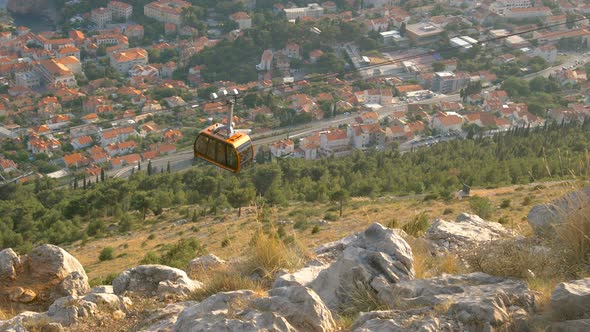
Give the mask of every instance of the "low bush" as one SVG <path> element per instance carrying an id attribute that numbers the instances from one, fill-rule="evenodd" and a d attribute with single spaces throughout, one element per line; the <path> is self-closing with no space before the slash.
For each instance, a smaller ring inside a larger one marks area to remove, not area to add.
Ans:
<path id="1" fill-rule="evenodd" d="M 193 277 L 198 278 L 203 282 L 203 287 L 197 290 L 190 295 L 190 300 L 200 301 L 212 295 L 222 292 L 226 292 L 246 289 L 255 291 L 256 292 L 262 292 L 263 288 L 261 283 L 239 273 L 238 271 L 223 269 L 222 270 L 210 271 L 204 279 L 202 274 Z"/>
<path id="2" fill-rule="evenodd" d="M 189 261 L 198 256 L 206 254 L 205 248 L 201 245 L 199 241 L 193 238 L 188 239 L 182 239 L 172 245 L 164 245 L 163 252 L 160 256 L 152 252 L 148 252 L 141 261 L 142 264 L 161 264 L 182 269 L 185 268 Z"/>
<path id="3" fill-rule="evenodd" d="M 473 213 L 477 214 L 480 218 L 486 219 L 490 217 L 493 212 L 493 207 L 491 202 L 488 198 L 476 196 L 470 197 L 470 207 Z"/>
<path id="4" fill-rule="evenodd" d="M 99 261 L 105 261 L 114 259 L 114 249 L 111 247 L 104 247 L 99 256 Z"/>

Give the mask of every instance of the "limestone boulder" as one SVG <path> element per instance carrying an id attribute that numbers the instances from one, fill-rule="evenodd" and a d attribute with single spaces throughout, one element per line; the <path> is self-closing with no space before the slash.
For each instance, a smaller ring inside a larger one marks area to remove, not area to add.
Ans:
<path id="1" fill-rule="evenodd" d="M 326 306 L 317 294 L 312 290 L 308 288 L 300 286 L 275 288 L 269 291 L 269 297 L 257 299 L 253 301 L 254 307 L 262 311 L 269 311 L 278 314 L 287 319 L 287 321 L 299 330 L 303 331 L 324 332 L 332 331 L 336 330 L 336 326 L 330 310 Z"/>
<path id="2" fill-rule="evenodd" d="M 0 303 L 7 303 L 19 310 L 33 309 L 38 310 L 46 310 L 56 299 L 67 296 L 77 296 L 85 294 L 90 291 L 87 275 L 79 261 L 61 248 L 53 245 L 42 245 L 35 248 L 27 255 L 18 256 L 11 248 L 0 251 Z"/>
<path id="3" fill-rule="evenodd" d="M 532 208 L 528 214 L 528 222 L 536 233 L 543 236 L 552 236 L 556 227 L 563 223 L 571 215 L 575 213 L 590 203 L 590 186 L 576 191 L 570 192 L 559 198 L 549 203 L 537 205 Z"/>
<path id="4" fill-rule="evenodd" d="M 116 278 L 112 281 L 113 289 L 115 294 L 125 294 L 125 292 L 132 292 L 140 295 L 149 296 L 156 296 L 161 299 L 170 298 L 184 298 L 196 290 L 202 287 L 202 283 L 190 279 L 184 271 L 174 268 L 162 265 L 141 265 L 134 268 L 129 269 L 123 272 Z"/>
<path id="5" fill-rule="evenodd" d="M 213 295 L 199 303 L 186 308 L 181 312 L 172 330 L 176 332 L 219 331 L 297 331 L 285 318 L 275 313 L 269 311 L 263 312 L 251 308 L 250 306 L 254 293 L 249 290 L 243 290 L 239 291 L 226 292 Z"/>
<path id="6" fill-rule="evenodd" d="M 496 222 L 488 222 L 476 215 L 463 213 L 458 216 L 454 222 L 437 219 L 425 232 L 424 237 L 433 243 L 440 249 L 447 251 L 454 251 L 469 250 L 481 244 L 511 236 L 512 232 L 503 227 L 502 225 Z"/>
<path id="7" fill-rule="evenodd" d="M 46 313 L 40 313 L 28 311 L 19 314 L 8 320 L 0 321 L 0 332 L 25 332 L 29 331 L 33 329 L 40 329 L 47 324 L 49 320 Z"/>
<path id="8" fill-rule="evenodd" d="M 583 279 L 559 283 L 555 288 L 552 293 L 550 302 L 552 310 L 557 320 L 575 319 L 580 318 L 587 318 L 590 314 L 590 278 Z"/>
<path id="9" fill-rule="evenodd" d="M 332 309 L 338 309 L 351 298 L 359 287 L 368 287 L 370 292 L 380 293 L 390 288 L 395 284 L 403 280 L 413 279 L 415 274 L 413 266 L 413 255 L 410 246 L 400 235 L 397 230 L 388 229 L 379 224 L 375 223 L 362 232 L 346 239 L 345 243 L 337 244 L 345 247 L 336 260 L 318 274 L 317 278 L 308 284 L 320 297 L 326 305 Z"/>
<path id="10" fill-rule="evenodd" d="M 107 315 L 114 317 L 120 316 L 125 317 L 125 314 L 129 309 L 132 303 L 129 298 L 120 296 L 110 293 L 103 293 L 95 292 L 82 296 L 69 296 L 58 299 L 50 306 L 47 312 L 47 316 L 51 321 L 59 323 L 64 326 L 69 326 L 78 322 L 82 319 Z"/>
<path id="11" fill-rule="evenodd" d="M 185 301 L 187 302 L 182 302 L 170 304 L 163 308 L 151 311 L 147 317 L 138 324 L 137 330 L 141 332 L 157 332 L 172 331 L 177 321 L 178 317 L 183 310 L 197 304 L 197 302 L 191 301 Z"/>
<path id="12" fill-rule="evenodd" d="M 187 267 L 187 271 L 191 272 L 195 272 L 206 271 L 226 264 L 226 262 L 218 257 L 212 254 L 208 254 L 194 259 L 189 262 Z"/>
<path id="13" fill-rule="evenodd" d="M 317 278 L 320 273 L 329 267 L 329 265 L 322 265 L 318 266 L 309 266 L 301 269 L 292 273 L 288 273 L 278 276 L 273 285 L 273 288 L 292 286 L 303 286 L 307 287 L 313 281 Z"/>
<path id="14" fill-rule="evenodd" d="M 449 326 L 453 330 L 478 331 L 485 330 L 490 331 L 500 329 L 525 329 L 529 316 L 534 310 L 534 294 L 523 281 L 491 276 L 483 273 L 472 273 L 463 275 L 445 275 L 434 278 L 415 280 L 404 280 L 397 283 L 389 290 L 389 294 L 385 291 L 381 293 L 380 299 L 391 308 L 399 309 L 390 313 L 391 319 L 399 323 L 414 316 L 426 318 L 433 316 L 439 319 L 436 330 L 442 326 Z M 411 307 L 414 311 L 407 311 Z"/>

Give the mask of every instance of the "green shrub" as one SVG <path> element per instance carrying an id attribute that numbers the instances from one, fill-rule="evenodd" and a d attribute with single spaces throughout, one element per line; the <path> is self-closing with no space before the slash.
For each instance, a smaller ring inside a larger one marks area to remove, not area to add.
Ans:
<path id="1" fill-rule="evenodd" d="M 454 211 L 454 210 L 450 208 L 446 208 L 443 212 L 443 215 L 448 215 L 453 213 Z"/>
<path id="2" fill-rule="evenodd" d="M 408 234 L 412 236 L 417 237 L 421 236 L 429 227 L 428 216 L 424 213 L 420 213 L 411 221 L 408 222 L 402 226 L 402 230 L 403 230 Z"/>
<path id="3" fill-rule="evenodd" d="M 309 222 L 304 220 L 300 220 L 296 222 L 295 223 L 293 227 L 296 229 L 303 230 L 304 230 L 308 228 L 309 224 Z"/>
<path id="4" fill-rule="evenodd" d="M 185 268 L 189 261 L 198 256 L 205 254 L 206 251 L 199 241 L 193 238 L 189 239 L 182 239 L 172 245 L 168 245 L 164 246 L 164 252 L 159 256 L 152 252 L 148 252 L 141 261 L 142 264 L 160 264 L 178 268 Z"/>
<path id="5" fill-rule="evenodd" d="M 150 234 L 147 238 L 147 240 L 151 240 L 155 239 L 155 235 L 154 234 Z"/>
<path id="6" fill-rule="evenodd" d="M 114 259 L 114 249 L 111 247 L 104 247 L 99 256 L 99 260 L 102 262 L 103 261 L 110 260 Z"/>
<path id="7" fill-rule="evenodd" d="M 120 274 L 116 273 L 112 273 L 105 276 L 94 278 L 89 281 L 89 285 L 92 287 L 103 285 L 108 285 L 112 284 L 112 281 Z"/>
<path id="8" fill-rule="evenodd" d="M 526 196 L 523 200 L 522 204 L 523 206 L 527 206 L 531 204 L 532 200 L 532 197 L 530 196 Z"/>
<path id="9" fill-rule="evenodd" d="M 336 214 L 332 213 L 326 213 L 324 217 L 325 220 L 332 221 L 336 221 L 338 220 L 338 216 Z"/>
<path id="10" fill-rule="evenodd" d="M 501 204 L 500 207 L 503 209 L 509 208 L 511 205 L 511 200 L 509 199 L 504 199 Z"/>
<path id="11" fill-rule="evenodd" d="M 472 211 L 480 217 L 484 219 L 489 218 L 491 215 L 493 211 L 493 207 L 491 201 L 487 198 L 477 196 L 473 196 L 470 200 L 470 206 Z"/>
<path id="12" fill-rule="evenodd" d="M 423 199 L 424 202 L 438 199 L 439 195 L 435 193 L 432 193 L 425 195 Z"/>
<path id="13" fill-rule="evenodd" d="M 224 248 L 230 245 L 230 239 L 226 237 L 226 238 L 223 239 L 221 243 L 221 247 Z"/>
<path id="14" fill-rule="evenodd" d="M 311 234 L 316 234 L 320 232 L 320 228 L 319 225 L 314 225 L 314 226 L 311 231 Z"/>
<path id="15" fill-rule="evenodd" d="M 499 218 L 498 223 L 502 224 L 503 225 L 509 224 L 510 220 L 507 216 L 503 216 Z"/>

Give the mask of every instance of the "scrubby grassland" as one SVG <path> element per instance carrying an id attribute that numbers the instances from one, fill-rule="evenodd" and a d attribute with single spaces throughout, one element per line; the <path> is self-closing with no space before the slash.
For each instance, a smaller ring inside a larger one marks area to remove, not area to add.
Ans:
<path id="1" fill-rule="evenodd" d="M 420 215 L 425 215 L 428 224 L 435 218 L 452 220 L 461 212 L 472 211 L 471 200 L 454 198 L 449 200 L 425 195 L 404 197 L 354 198 L 344 203 L 342 219 L 338 217 L 339 207 L 337 202 L 316 203 L 294 202 L 287 207 L 260 206 L 258 211 L 252 206 L 244 207 L 240 218 L 234 208 L 215 216 L 199 216 L 194 222 L 189 218 L 186 224 L 180 225 L 177 221 L 183 219 L 194 210 L 198 210 L 199 206 L 185 206 L 165 211 L 159 216 L 150 216 L 129 235 L 119 235 L 77 242 L 67 248 L 85 267 L 91 279 L 98 283 L 113 274 L 118 273 L 126 268 L 138 265 L 148 252 L 160 253 L 166 251 L 166 247 L 185 239 L 197 239 L 205 250 L 227 260 L 245 256 L 256 231 L 271 227 L 284 238 L 291 237 L 308 251 L 321 244 L 339 239 L 366 228 L 370 223 L 379 222 L 387 226 L 400 228 Z M 513 228 L 522 234 L 531 234 L 531 230 L 526 220 L 526 216 L 532 205 L 547 202 L 572 189 L 571 183 L 559 182 L 549 182 L 522 186 L 511 186 L 492 189 L 473 189 L 472 195 L 490 200 L 492 212 L 487 219 L 493 221 L 501 221 L 506 227 Z M 114 248 L 114 260 L 99 261 L 100 251 L 106 247 Z M 314 226 L 320 220 L 329 220 L 326 224 L 319 226 L 319 231 L 313 234 Z M 433 261 L 425 258 L 424 265 L 433 265 Z M 427 276 L 432 273 L 424 271 L 423 275 Z"/>

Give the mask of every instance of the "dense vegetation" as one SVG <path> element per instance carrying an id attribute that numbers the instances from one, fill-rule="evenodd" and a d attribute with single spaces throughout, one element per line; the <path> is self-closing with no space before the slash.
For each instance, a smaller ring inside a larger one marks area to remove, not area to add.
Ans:
<path id="1" fill-rule="evenodd" d="M 356 151 L 350 156 L 338 159 L 331 158 L 315 161 L 296 159 L 278 160 L 257 165 L 235 177 L 210 167 L 196 167 L 182 173 L 148 175 L 143 171 L 135 173 L 129 180 L 111 179 L 95 182 L 84 189 L 61 187 L 49 179 L 39 179 L 27 185 L 11 184 L 0 187 L 0 247 L 17 247 L 26 251 L 33 243 L 46 242 L 61 244 L 92 236 L 103 236 L 112 232 L 127 232 L 144 219 L 146 215 L 160 215 L 165 208 L 189 204 L 199 204 L 185 213 L 194 221 L 202 214 L 217 213 L 225 208 L 245 206 L 257 198 L 269 204 L 285 204 L 290 200 L 321 201 L 339 201 L 339 196 L 374 196 L 386 193 L 402 195 L 429 192 L 448 197 L 465 183 L 475 186 L 496 186 L 575 176 L 586 177 L 590 169 L 587 147 L 590 143 L 590 123 L 555 124 L 535 129 L 520 128 L 499 136 L 447 142 L 403 154 L 394 149 L 383 151 Z"/>

